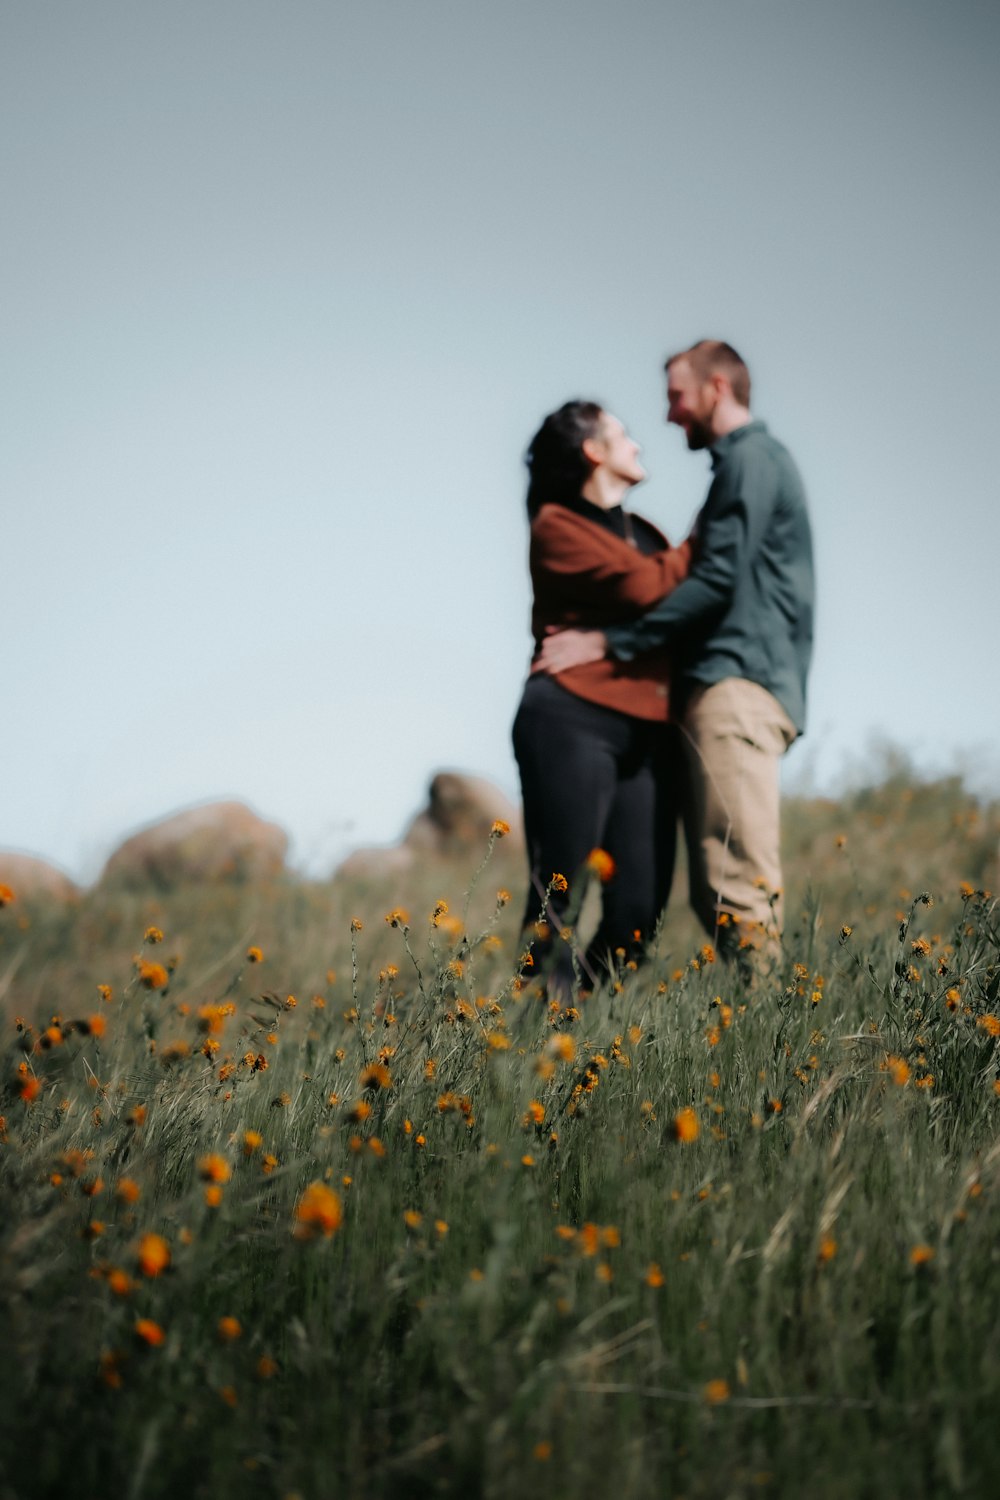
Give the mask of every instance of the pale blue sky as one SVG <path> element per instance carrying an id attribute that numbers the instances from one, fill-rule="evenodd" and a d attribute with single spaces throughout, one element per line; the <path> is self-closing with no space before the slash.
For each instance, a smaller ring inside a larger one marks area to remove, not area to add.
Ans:
<path id="1" fill-rule="evenodd" d="M 674 535 L 684 533 L 705 491 L 708 464 L 663 423 L 662 356 L 702 335 L 728 337 L 752 365 L 756 410 L 795 453 L 810 489 L 821 593 L 808 734 L 786 767 L 827 787 L 881 733 L 933 770 L 967 765 L 980 785 L 1000 791 L 996 670 L 998 515 L 993 447 L 1000 338 L 997 61 L 1000 15 L 987 0 L 822 0 L 626 0 L 613 9 L 585 0 L 403 0 L 45 4 L 5 0 L 0 9 L 2 380 L 3 594 L 8 622 L 0 785 L 0 845 L 41 853 L 86 878 L 130 828 L 195 800 L 235 794 L 289 828 L 299 862 L 321 870 L 353 844 L 394 838 L 438 766 L 462 766 L 517 791 L 508 733 L 529 651 L 522 450 L 543 414 L 576 393 L 606 402 L 642 442 L 651 479 L 633 501 Z"/>

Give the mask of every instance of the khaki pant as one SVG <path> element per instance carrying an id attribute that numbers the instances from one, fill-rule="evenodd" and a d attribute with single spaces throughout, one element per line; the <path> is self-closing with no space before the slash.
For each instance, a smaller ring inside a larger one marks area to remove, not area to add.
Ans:
<path id="1" fill-rule="evenodd" d="M 693 691 L 681 727 L 690 778 L 685 813 L 692 907 L 710 935 L 735 924 L 739 935 L 771 947 L 780 936 L 782 922 L 779 789 L 779 760 L 796 736 L 795 726 L 773 695 L 755 682 L 733 677 Z"/>

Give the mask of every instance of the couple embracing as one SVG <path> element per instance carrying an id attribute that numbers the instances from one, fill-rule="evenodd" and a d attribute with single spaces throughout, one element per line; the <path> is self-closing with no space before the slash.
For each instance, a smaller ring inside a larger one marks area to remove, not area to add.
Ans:
<path id="1" fill-rule="evenodd" d="M 729 344 L 705 340 L 666 360 L 668 421 L 682 427 L 690 450 L 710 450 L 713 480 L 691 536 L 674 548 L 653 524 L 623 507 L 629 490 L 645 478 L 637 446 L 619 419 L 592 401 L 571 401 L 545 419 L 527 451 L 535 655 L 512 732 L 520 774 L 531 877 L 524 922 L 537 973 L 555 993 L 569 994 L 579 974 L 588 989 L 628 960 L 640 961 L 670 895 L 678 822 L 685 828 L 692 907 L 723 955 L 780 952 L 781 894 L 778 772 L 780 757 L 804 728 L 806 680 L 812 648 L 814 591 L 811 534 L 801 479 L 789 453 L 750 412 L 750 372 Z M 577 951 L 572 926 L 593 850 L 605 850 L 602 920 L 585 954 Z"/>

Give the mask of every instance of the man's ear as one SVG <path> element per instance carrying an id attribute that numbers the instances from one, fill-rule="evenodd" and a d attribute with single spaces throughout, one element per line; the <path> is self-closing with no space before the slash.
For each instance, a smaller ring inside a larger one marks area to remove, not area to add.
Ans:
<path id="1" fill-rule="evenodd" d="M 585 438 L 581 445 L 581 452 L 592 466 L 596 467 L 602 462 L 604 457 L 600 440 L 595 438 Z"/>

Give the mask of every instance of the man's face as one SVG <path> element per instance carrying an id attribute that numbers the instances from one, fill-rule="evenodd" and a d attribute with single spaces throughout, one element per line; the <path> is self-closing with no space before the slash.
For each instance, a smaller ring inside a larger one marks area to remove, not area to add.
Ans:
<path id="1" fill-rule="evenodd" d="M 679 359 L 672 362 L 667 373 L 667 421 L 684 429 L 689 450 L 699 450 L 710 446 L 716 440 L 711 423 L 719 397 L 713 381 L 702 382 L 686 360 Z"/>

